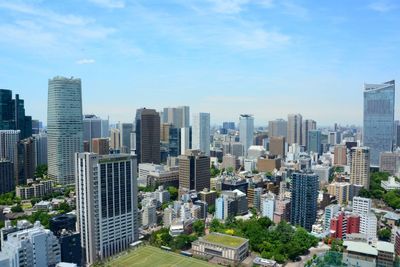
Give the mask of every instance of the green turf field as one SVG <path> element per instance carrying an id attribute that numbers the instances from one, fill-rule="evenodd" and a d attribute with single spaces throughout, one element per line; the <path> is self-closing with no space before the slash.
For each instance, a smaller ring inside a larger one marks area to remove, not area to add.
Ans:
<path id="1" fill-rule="evenodd" d="M 165 251 L 155 247 L 149 246 L 143 246 L 132 251 L 125 255 L 122 255 L 117 258 L 110 261 L 105 264 L 106 266 L 119 267 L 181 267 L 205 267 L 216 266 L 209 263 L 189 257 L 182 256 L 176 253 L 170 252 Z"/>

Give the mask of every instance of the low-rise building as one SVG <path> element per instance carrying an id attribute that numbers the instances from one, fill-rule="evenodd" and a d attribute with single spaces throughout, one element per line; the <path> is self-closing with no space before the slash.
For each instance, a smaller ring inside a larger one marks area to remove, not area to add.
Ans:
<path id="1" fill-rule="evenodd" d="M 395 177 L 390 175 L 387 181 L 381 181 L 381 187 L 387 191 L 393 190 L 397 190 L 400 189 L 400 183 L 396 181 Z"/>
<path id="2" fill-rule="evenodd" d="M 30 186 L 17 186 L 16 189 L 16 196 L 22 198 L 20 199 L 40 198 L 48 194 L 52 193 L 53 189 L 53 181 L 49 180 L 41 180 L 40 182 L 31 184 Z"/>
<path id="3" fill-rule="evenodd" d="M 242 238 L 223 234 L 217 233 L 212 233 L 200 238 L 192 243 L 192 249 L 195 256 L 210 258 L 216 258 L 223 263 L 230 264 L 238 264 L 247 258 L 249 247 L 249 240 Z"/>

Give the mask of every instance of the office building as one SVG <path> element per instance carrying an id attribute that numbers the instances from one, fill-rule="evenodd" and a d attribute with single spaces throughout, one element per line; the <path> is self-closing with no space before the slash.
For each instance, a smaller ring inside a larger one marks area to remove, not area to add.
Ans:
<path id="1" fill-rule="evenodd" d="M 334 146 L 341 143 L 341 133 L 339 132 L 335 131 L 333 132 L 329 132 L 328 137 L 328 143 L 330 146 Z"/>
<path id="2" fill-rule="evenodd" d="M 93 153 L 77 153 L 75 157 L 76 175 L 77 216 L 78 224 L 77 229 L 81 233 L 82 247 L 85 257 L 85 262 L 91 265 L 100 260 L 103 260 L 129 248 L 129 244 L 138 240 L 137 188 L 136 173 L 137 164 L 136 157 L 126 154 L 105 155 L 101 156 Z"/>
<path id="3" fill-rule="evenodd" d="M 379 166 L 379 170 L 382 172 L 387 172 L 391 174 L 392 175 L 396 175 L 397 177 L 400 173 L 400 153 L 399 151 L 396 151 L 392 152 L 382 152 L 380 155 Z"/>
<path id="4" fill-rule="evenodd" d="M 206 154 L 204 155 L 210 156 L 210 114 L 208 113 L 197 113 L 193 115 L 192 130 L 192 149 L 197 149 L 204 153 Z"/>
<path id="5" fill-rule="evenodd" d="M 292 173 L 291 208 L 291 221 L 292 225 L 298 225 L 310 231 L 311 231 L 312 225 L 315 223 L 317 214 L 317 204 L 319 184 L 318 176 L 311 172 L 303 171 L 299 172 Z"/>
<path id="6" fill-rule="evenodd" d="M 369 189 L 370 181 L 370 149 L 367 147 L 353 147 L 351 150 L 350 174 L 350 184 L 362 185 L 365 189 Z"/>
<path id="7" fill-rule="evenodd" d="M 202 191 L 205 187 L 206 188 L 210 189 L 210 158 L 202 153 L 198 150 L 187 150 L 186 154 L 179 156 L 179 189 L 181 190 L 185 189 L 190 190 Z"/>
<path id="8" fill-rule="evenodd" d="M 347 149 L 346 145 L 335 145 L 334 150 L 334 165 L 339 166 L 346 166 L 347 164 Z"/>
<path id="9" fill-rule="evenodd" d="M 152 227 L 157 225 L 157 221 L 156 206 L 152 205 L 147 205 L 142 208 L 142 227 L 146 228 Z"/>
<path id="10" fill-rule="evenodd" d="M 269 138 L 274 137 L 287 137 L 287 121 L 286 121 L 282 119 L 275 119 L 277 120 L 269 121 L 268 126 L 268 134 Z"/>
<path id="11" fill-rule="evenodd" d="M 393 147 L 394 119 L 395 101 L 395 80 L 380 84 L 364 84 L 364 100 L 363 135 L 363 145 L 370 148 L 371 160 L 371 165 L 378 166 L 379 162 L 379 156 L 381 152 L 392 151 Z"/>
<path id="12" fill-rule="evenodd" d="M 16 185 L 25 185 L 28 179 L 35 179 L 36 163 L 36 157 L 35 144 L 34 139 L 31 137 L 17 142 L 15 150 L 14 163 L 14 172 L 16 181 Z"/>
<path id="13" fill-rule="evenodd" d="M 13 164 L 15 162 L 14 157 L 15 159 L 15 151 L 17 142 L 19 142 L 20 138 L 20 130 L 0 130 L 0 158 L 6 159 L 10 160 Z"/>
<path id="14" fill-rule="evenodd" d="M 240 142 L 243 146 L 243 155 L 247 157 L 247 152 L 250 146 L 253 145 L 254 127 L 254 117 L 251 115 L 245 114 L 241 114 L 239 118 L 239 138 Z M 233 154 L 235 153 L 230 153 Z"/>
<path id="15" fill-rule="evenodd" d="M 285 137 L 281 136 L 276 137 L 274 136 L 269 138 L 269 154 L 273 156 L 278 156 L 284 158 L 286 154 L 285 144 L 286 140 Z"/>
<path id="16" fill-rule="evenodd" d="M 30 137 L 32 134 L 32 120 L 31 116 L 26 116 L 25 113 L 24 100 L 20 99 L 18 94 L 15 95 L 15 99 L 12 99 L 12 91 L 5 89 L 0 89 L 0 130 L 20 130 L 20 138 L 23 139 Z"/>
<path id="17" fill-rule="evenodd" d="M 268 217 L 272 222 L 274 218 L 275 206 L 276 198 L 274 194 L 272 193 L 268 193 L 261 196 L 261 216 L 264 217 Z"/>
<path id="18" fill-rule="evenodd" d="M 287 141 L 289 145 L 295 144 L 302 145 L 302 116 L 299 114 L 289 114 L 288 116 L 287 137 Z"/>
<path id="19" fill-rule="evenodd" d="M 152 163 L 159 164 L 161 160 L 160 155 L 160 117 L 158 113 L 153 109 L 148 109 L 144 108 L 142 109 L 138 109 L 136 113 L 135 126 L 135 133 L 136 143 L 135 152 L 138 158 L 138 163 Z"/>
<path id="20" fill-rule="evenodd" d="M 332 182 L 332 183 L 328 185 L 327 189 L 329 194 L 336 197 L 336 199 L 340 205 L 344 205 L 350 203 L 348 202 L 352 201 L 353 195 L 353 189 L 351 184 L 346 182 Z"/>
<path id="21" fill-rule="evenodd" d="M 178 187 L 179 183 L 179 172 L 178 167 L 169 167 L 165 165 L 158 165 L 150 163 L 142 163 L 138 165 L 138 181 L 141 186 L 147 186 L 162 185 L 166 187 L 171 186 Z"/>
<path id="22" fill-rule="evenodd" d="M 48 143 L 48 177 L 57 181 L 61 184 L 72 184 L 75 182 L 74 173 L 74 153 L 83 151 L 83 136 L 82 113 L 82 101 L 81 80 L 72 78 L 56 77 L 48 81 L 48 121 L 47 125 Z"/>
<path id="23" fill-rule="evenodd" d="M 41 132 L 38 134 L 34 134 L 33 136 L 35 144 L 36 158 L 36 166 L 43 165 L 47 165 L 48 163 L 48 142 L 47 133 Z"/>
<path id="24" fill-rule="evenodd" d="M 13 163 L 9 160 L 2 158 L 0 158 L 0 194 L 2 194 L 10 192 L 14 190 L 15 189 L 14 168 Z"/>
<path id="25" fill-rule="evenodd" d="M 331 217 L 329 231 L 330 229 L 330 237 L 338 239 L 346 239 L 347 235 L 352 234 L 356 234 L 360 233 L 360 216 L 356 214 L 347 214 L 344 212 L 338 212 L 332 219 Z"/>
<path id="26" fill-rule="evenodd" d="M 50 230 L 46 230 L 39 222 L 35 222 L 34 227 L 7 234 L 7 240 L 2 243 L 2 248 L 0 254 L 0 259 L 3 257 L 8 258 L 10 267 L 29 266 L 35 267 L 54 266 L 61 261 L 59 241 Z"/>
<path id="27" fill-rule="evenodd" d="M 107 138 L 95 138 L 93 139 L 92 140 L 92 152 L 100 155 L 104 155 L 109 154 L 109 149 L 110 151 L 109 144 L 109 139 Z"/>
<path id="28" fill-rule="evenodd" d="M 228 131 L 229 130 L 235 130 L 235 122 L 223 122 L 222 128 Z"/>
<path id="29" fill-rule="evenodd" d="M 242 215 L 248 213 L 248 201 L 245 193 L 236 189 L 232 191 L 222 191 L 220 197 L 215 200 L 215 218 L 221 220 L 225 220 L 232 216 Z"/>
<path id="30" fill-rule="evenodd" d="M 93 138 L 98 138 L 102 137 L 102 119 L 92 114 L 88 114 L 90 115 L 84 115 L 83 118 L 83 141 L 86 141 L 90 143 Z"/>
<path id="31" fill-rule="evenodd" d="M 309 152 L 311 150 L 308 150 L 309 146 L 309 131 L 316 130 L 316 121 L 309 119 L 307 119 L 303 121 L 302 126 L 302 145 L 306 147 Z M 315 150 L 314 152 L 316 152 Z"/>
<path id="32" fill-rule="evenodd" d="M 213 205 L 215 204 L 215 200 L 217 195 L 216 191 L 211 191 L 207 189 L 203 189 L 205 190 L 200 191 L 198 195 L 199 195 L 200 200 L 206 203 L 208 204 L 206 205 Z"/>
<path id="33" fill-rule="evenodd" d="M 192 132 L 192 128 L 186 127 L 180 129 L 180 154 L 183 155 L 185 154 L 186 150 L 190 149 L 191 148 Z"/>
<path id="34" fill-rule="evenodd" d="M 164 108 L 162 114 L 162 119 L 161 117 L 162 123 L 172 124 L 172 127 L 180 129 L 181 128 L 188 128 L 190 125 L 190 107 L 186 106 L 181 106 L 179 107 L 170 107 Z"/>
<path id="35" fill-rule="evenodd" d="M 308 133 L 307 151 L 310 152 L 317 153 L 320 155 L 322 154 L 321 135 L 321 131 L 317 130 L 310 130 Z"/>
<path id="36" fill-rule="evenodd" d="M 117 126 L 120 136 L 120 146 L 119 148 L 122 153 L 130 153 L 132 148 L 131 136 L 134 131 L 134 125 L 131 123 L 118 123 Z"/>
<path id="37" fill-rule="evenodd" d="M 115 128 L 112 128 L 110 131 L 110 148 L 114 150 L 119 150 L 121 147 L 121 137 L 120 130 Z"/>

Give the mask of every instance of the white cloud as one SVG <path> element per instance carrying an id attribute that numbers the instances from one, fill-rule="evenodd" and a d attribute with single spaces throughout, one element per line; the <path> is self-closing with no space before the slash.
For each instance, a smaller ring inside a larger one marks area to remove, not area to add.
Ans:
<path id="1" fill-rule="evenodd" d="M 248 3 L 250 1 L 248 0 L 209 0 L 213 5 L 213 11 L 218 12 L 216 13 L 233 14 L 240 13 L 242 10 L 244 5 Z"/>
<path id="2" fill-rule="evenodd" d="M 270 32 L 263 29 L 258 29 L 248 32 L 241 32 L 233 33 L 231 41 L 233 45 L 237 46 L 242 49 L 251 50 L 263 49 L 267 48 L 271 48 L 287 44 L 290 40 L 290 37 L 287 35 L 272 31 Z"/>
<path id="3" fill-rule="evenodd" d="M 377 2 L 373 2 L 368 5 L 368 8 L 374 11 L 380 12 L 383 13 L 389 12 L 397 8 L 398 7 L 394 4 L 386 1 L 375 1 Z"/>
<path id="4" fill-rule="evenodd" d="M 121 0 L 90 0 L 88 1 L 99 6 L 107 8 L 124 8 L 125 6 L 125 2 Z"/>
<path id="5" fill-rule="evenodd" d="M 289 1 L 283 1 L 282 4 L 284 9 L 283 12 L 288 15 L 295 17 L 297 17 L 303 19 L 308 19 L 309 17 L 309 13 L 308 9 L 304 7 Z"/>
<path id="6" fill-rule="evenodd" d="M 80 59 L 76 61 L 76 63 L 81 65 L 86 64 L 91 64 L 95 63 L 95 60 L 94 59 L 90 59 L 82 58 L 84 59 Z"/>

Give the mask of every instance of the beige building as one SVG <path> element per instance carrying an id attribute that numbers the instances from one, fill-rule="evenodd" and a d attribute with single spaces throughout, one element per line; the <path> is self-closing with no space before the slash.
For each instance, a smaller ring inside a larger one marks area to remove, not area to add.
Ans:
<path id="1" fill-rule="evenodd" d="M 281 158 L 272 158 L 274 159 L 266 158 L 259 158 L 257 161 L 257 170 L 261 172 L 273 172 L 276 168 L 278 171 L 281 167 Z"/>
<path id="2" fill-rule="evenodd" d="M 92 152 L 101 155 L 105 155 L 109 154 L 109 139 L 107 138 L 96 138 L 92 139 Z"/>
<path id="3" fill-rule="evenodd" d="M 369 189 L 370 181 L 370 149 L 367 147 L 353 147 L 351 150 L 350 176 L 350 183 L 353 184 L 362 185 L 365 189 Z"/>
<path id="4" fill-rule="evenodd" d="M 120 149 L 121 145 L 121 139 L 120 130 L 115 128 L 112 128 L 110 131 L 110 148 L 115 149 L 113 150 Z"/>
<path id="5" fill-rule="evenodd" d="M 336 199 L 340 205 L 344 204 L 345 203 L 349 203 L 351 200 L 351 184 L 346 182 L 334 182 L 330 184 L 329 184 L 327 188 L 329 194 L 336 197 Z"/>
<path id="6" fill-rule="evenodd" d="M 182 190 L 184 189 L 191 190 L 201 191 L 205 188 L 210 188 L 210 158 L 198 150 L 187 150 L 184 155 L 179 156 L 179 189 Z"/>
<path id="7" fill-rule="evenodd" d="M 285 157 L 285 144 L 286 140 L 284 136 L 274 137 L 274 136 L 270 138 L 269 149 L 270 155 L 275 156 Z"/>
<path id="8" fill-rule="evenodd" d="M 202 189 L 204 190 L 199 193 L 200 200 L 207 203 L 209 205 L 215 205 L 215 201 L 216 197 L 217 196 L 216 191 L 211 191 L 207 189 Z"/>
<path id="9" fill-rule="evenodd" d="M 335 145 L 334 150 L 334 165 L 344 166 L 347 165 L 347 149 L 346 145 Z"/>

